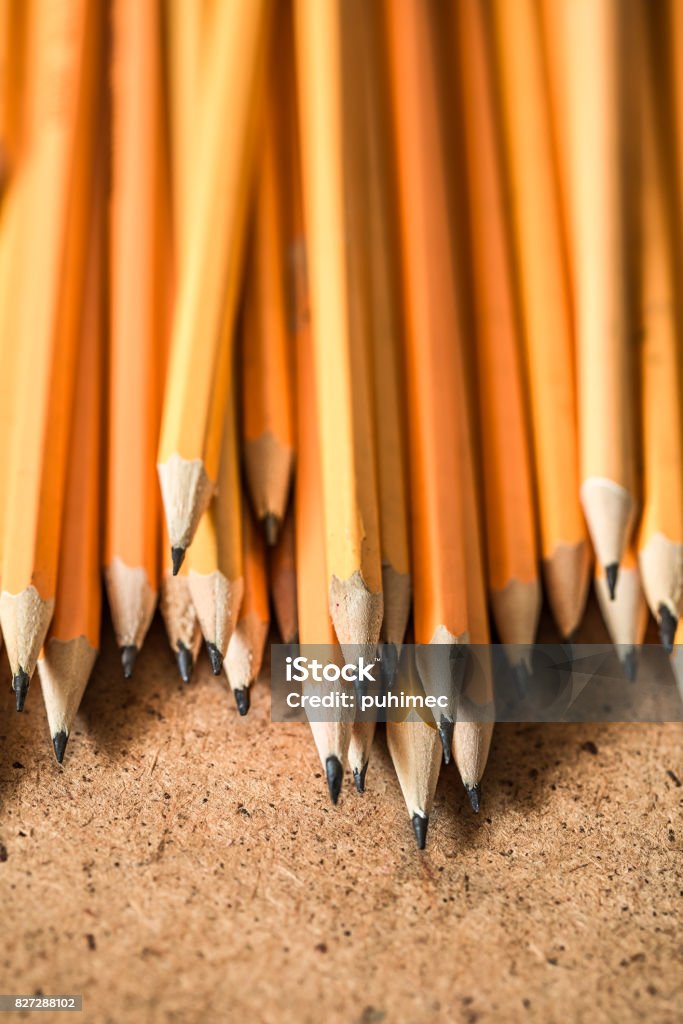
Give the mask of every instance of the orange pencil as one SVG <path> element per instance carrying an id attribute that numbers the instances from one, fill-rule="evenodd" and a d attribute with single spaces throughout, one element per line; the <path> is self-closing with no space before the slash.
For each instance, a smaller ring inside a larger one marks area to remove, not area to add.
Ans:
<path id="1" fill-rule="evenodd" d="M 17 710 L 22 710 L 31 678 L 53 614 L 55 598 L 75 364 L 77 328 L 84 283 L 94 144 L 95 86 L 103 28 L 101 7 L 79 0 L 36 0 L 29 12 L 29 72 L 32 90 L 25 172 L 27 191 L 20 290 L 17 300 L 22 310 L 17 335 L 16 413 L 8 482 L 0 606 L 0 619 L 12 671 Z"/>
<path id="2" fill-rule="evenodd" d="M 265 104 L 262 135 L 256 174 L 254 224 L 246 286 L 252 297 L 253 312 L 242 350 L 242 374 L 243 454 L 246 479 L 256 518 L 263 525 L 267 544 L 274 545 L 285 514 L 294 460 L 294 430 L 292 404 L 292 364 L 286 314 L 284 223 L 283 211 L 285 182 L 281 172 L 283 161 L 278 130 L 283 105 L 280 42 L 279 34 L 274 33 L 277 49 L 272 51 L 269 88 Z"/>
<path id="3" fill-rule="evenodd" d="M 514 250 L 518 275 L 531 416 L 534 466 L 540 530 L 541 555 L 546 592 L 561 635 L 568 637 L 575 631 L 583 611 L 589 581 L 590 551 L 579 496 L 580 480 L 574 366 L 574 347 L 567 258 L 543 54 L 539 9 L 533 0 L 492 0 L 490 6 L 502 117 L 505 159 L 511 205 Z"/>
<path id="4" fill-rule="evenodd" d="M 438 723 L 446 761 L 450 756 L 456 708 L 450 661 L 451 645 L 469 642 L 464 517 L 462 502 L 462 417 L 454 396 L 463 373 L 461 312 L 455 287 L 456 273 L 452 238 L 449 231 L 447 185 L 435 66 L 435 50 L 430 6 L 415 0 L 385 6 L 391 74 L 405 313 L 405 340 L 411 515 L 412 569 L 415 643 L 432 646 L 432 650 L 422 649 L 419 670 L 426 690 L 448 696 L 449 710 L 440 713 Z"/>
<path id="5" fill-rule="evenodd" d="M 159 576 L 159 504 L 154 459 L 158 439 L 161 397 L 160 367 L 163 363 L 164 285 L 160 238 L 160 206 L 157 196 L 162 155 L 161 42 L 160 8 L 157 2 L 140 3 L 135 0 L 115 0 L 113 11 L 112 131 L 111 260 L 111 310 L 109 440 L 104 572 L 112 618 L 125 676 L 130 676 L 156 607 Z"/>
<path id="6" fill-rule="evenodd" d="M 465 99 L 464 122 L 476 314 L 478 376 L 489 594 L 495 621 L 502 642 L 508 644 L 511 661 L 522 668 L 527 654 L 520 646 L 534 643 L 542 594 L 538 578 L 537 531 L 530 452 L 526 418 L 520 331 L 513 272 L 511 243 L 501 167 L 501 149 L 492 78 L 492 53 L 482 4 L 461 0 L 456 4 L 459 62 Z"/>
<path id="7" fill-rule="evenodd" d="M 291 504 L 278 535 L 277 543 L 268 555 L 270 592 L 281 641 L 286 644 L 295 643 L 298 637 L 297 591 L 295 536 L 295 516 Z"/>
<path id="8" fill-rule="evenodd" d="M 64 511 L 54 616 L 38 665 L 50 733 L 57 761 L 62 763 L 71 728 L 93 668 L 99 648 L 101 617 L 101 501 L 103 458 L 103 385 L 105 322 L 106 168 L 104 159 L 107 149 L 100 142 L 95 171 L 96 179 L 89 233 L 87 269 L 80 326 L 74 394 L 74 410 L 67 465 Z"/>

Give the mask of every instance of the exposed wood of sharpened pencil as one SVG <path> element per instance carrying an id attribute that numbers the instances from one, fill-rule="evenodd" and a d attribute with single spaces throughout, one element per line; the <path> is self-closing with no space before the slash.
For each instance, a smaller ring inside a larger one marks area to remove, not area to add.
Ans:
<path id="1" fill-rule="evenodd" d="M 677 622 L 683 609 L 683 346 L 681 342 L 681 315 L 674 233 L 677 229 L 671 169 L 670 135 L 662 113 L 667 109 L 664 76 L 656 52 L 645 5 L 638 5 L 633 25 L 633 61 L 639 86 L 639 120 L 641 164 L 641 198 L 640 293 L 642 327 L 641 362 L 643 417 L 644 504 L 638 542 L 640 572 L 648 604 L 659 625 L 661 641 L 668 650 L 672 647 Z"/>
<path id="2" fill-rule="evenodd" d="M 230 638 L 225 663 L 225 670 L 241 716 L 247 713 L 249 705 L 249 687 L 258 677 L 261 668 L 270 619 L 266 573 L 264 541 L 245 500 L 242 509 L 242 525 L 244 592 L 235 629 Z"/>
<path id="3" fill-rule="evenodd" d="M 110 284 L 109 440 L 104 573 L 114 629 L 126 678 L 131 675 L 156 607 L 159 581 L 160 525 L 158 486 L 153 462 L 159 433 L 161 368 L 164 358 L 165 255 L 161 247 L 162 215 L 158 193 L 163 157 L 162 77 L 160 5 L 132 0 L 115 0 L 113 7 L 111 249 Z"/>
<path id="4" fill-rule="evenodd" d="M 515 646 L 534 643 L 541 603 L 536 535 L 537 528 L 525 403 L 519 322 L 514 285 L 511 244 L 502 172 L 499 127 L 493 89 L 491 47 L 482 5 L 461 0 L 457 4 L 458 52 L 466 101 L 464 105 L 465 152 L 467 162 L 475 295 L 480 419 L 482 446 L 488 581 L 494 619 L 502 642 L 511 645 L 510 657 L 517 664 L 525 653 Z"/>
<path id="5" fill-rule="evenodd" d="M 579 497 L 579 465 L 572 329 L 568 274 L 557 173 L 550 128 L 550 114 L 541 42 L 539 11 L 532 0 L 493 0 L 486 9 L 491 11 L 502 116 L 506 168 L 509 178 L 514 246 L 518 271 L 531 414 L 536 493 L 538 505 L 542 561 L 547 595 L 560 632 L 566 637 L 572 635 L 583 613 L 590 572 L 590 553 Z"/>
<path id="6" fill-rule="evenodd" d="M 420 719 L 416 713 L 405 711 L 403 720 L 387 720 L 387 744 L 406 805 L 419 850 L 424 849 L 431 810 L 442 761 L 442 750 L 439 734 L 433 726 Z M 404 693 L 417 694 L 421 692 L 418 673 L 414 661 L 414 655 L 410 653 L 405 663 L 405 674 L 401 688 Z"/>
<path id="7" fill-rule="evenodd" d="M 22 710 L 29 682 L 53 615 L 72 400 L 77 330 L 85 268 L 85 251 L 92 176 L 96 69 L 100 62 L 103 10 L 84 1 L 43 0 L 31 6 L 29 36 L 32 101 L 30 117 L 30 151 L 25 168 L 28 194 L 21 274 L 16 413 L 7 496 L 0 619 L 10 662 L 18 711 Z"/>
<path id="8" fill-rule="evenodd" d="M 557 130 L 565 135 L 563 178 L 566 182 L 570 249 L 572 253 L 578 376 L 577 380 L 581 498 L 596 557 L 605 568 L 611 593 L 615 590 L 618 566 L 630 540 L 636 508 L 635 423 L 635 368 L 627 315 L 626 244 L 624 233 L 624 108 L 619 89 L 619 22 L 622 10 L 619 0 L 548 0 L 542 5 L 550 79 L 555 85 Z"/>
<path id="9" fill-rule="evenodd" d="M 246 278 L 248 325 L 243 335 L 242 358 L 242 380 L 243 454 L 246 479 L 256 518 L 263 526 L 267 543 L 273 546 L 285 515 L 294 461 L 294 429 L 292 403 L 292 360 L 286 308 L 284 197 L 285 180 L 282 174 L 281 134 L 278 130 L 283 104 L 281 62 L 288 58 L 282 53 L 279 33 L 274 32 L 262 134 L 257 161 L 253 230 Z M 275 28 L 289 12 L 281 6 Z"/>
<path id="10" fill-rule="evenodd" d="M 297 590 L 295 537 L 295 516 L 291 503 L 274 548 L 270 550 L 268 559 L 270 592 L 278 628 L 282 642 L 288 644 L 296 642 L 298 638 Z"/>
<path id="11" fill-rule="evenodd" d="M 296 46 L 302 145 L 303 193 L 308 246 L 315 387 L 307 401 L 314 401 L 319 416 L 330 611 L 342 649 L 361 644 L 373 648 L 379 638 L 383 609 L 377 502 L 374 474 L 374 454 L 368 440 L 367 379 L 362 365 L 365 355 L 358 329 L 358 311 L 351 306 L 350 270 L 359 254 L 347 241 L 346 204 L 352 194 L 347 185 L 351 154 L 345 141 L 342 48 L 342 19 L 345 5 L 339 0 L 296 0 Z"/>
<path id="12" fill-rule="evenodd" d="M 298 400 L 297 405 L 297 475 L 295 485 L 295 538 L 297 578 L 297 598 L 300 643 L 308 655 L 312 646 L 321 648 L 324 657 L 332 660 L 329 652 L 337 648 L 337 640 L 329 613 L 321 457 L 318 433 L 319 425 L 313 402 Z M 337 803 L 347 759 L 352 723 L 347 717 L 341 715 L 334 721 L 310 722 L 314 739 L 327 780 L 329 793 L 333 803 Z M 297 382 L 300 395 L 311 394 L 314 384 L 313 356 L 307 312 L 305 260 L 299 258 L 295 264 L 294 293 L 298 300 L 295 307 L 295 322 L 297 330 Z M 296 161 L 294 152 L 291 163 L 295 167 Z M 296 188 L 295 174 L 292 185 Z"/>
<path id="13" fill-rule="evenodd" d="M 429 7 L 418 0 L 409 1 L 385 7 L 389 47 L 398 186 L 398 200 L 405 309 L 405 338 L 411 514 L 412 566 L 415 643 L 433 646 L 420 652 L 419 672 L 428 695 L 447 697 L 449 710 L 437 713 L 445 758 L 450 758 L 455 712 L 455 690 L 451 668 L 452 644 L 468 643 L 468 618 L 464 546 L 466 542 L 462 503 L 462 419 L 453 395 L 462 372 L 462 328 L 455 284 L 455 257 L 448 224 L 448 196 Z"/>
<path id="14" fill-rule="evenodd" d="M 632 681 L 636 679 L 638 650 L 644 639 L 647 623 L 647 607 L 642 587 L 635 550 L 631 547 L 626 551 L 620 566 L 619 587 L 613 600 L 610 596 L 608 582 L 603 567 L 596 562 L 594 585 L 605 624 L 628 679 Z"/>
<path id="15" fill-rule="evenodd" d="M 226 322 L 233 323 L 238 299 L 251 160 L 255 138 L 257 94 L 264 55 L 270 0 L 224 0 L 214 8 L 208 34 L 199 130 L 191 191 L 187 251 L 181 262 L 158 457 L 158 470 L 173 558 L 173 569 L 177 572 L 215 488 L 220 454 L 211 427 L 212 417 L 224 414 L 232 376 L 230 362 L 224 379 L 217 373 Z"/>
<path id="16" fill-rule="evenodd" d="M 99 649 L 101 620 L 101 500 L 103 469 L 102 418 L 105 325 L 106 169 L 107 147 L 100 140 L 95 158 L 95 177 L 87 252 L 87 265 L 78 346 L 74 396 L 74 409 L 67 463 L 65 500 L 54 615 L 38 666 L 52 744 L 58 761 L 62 762 L 69 735 Z"/>
<path id="17" fill-rule="evenodd" d="M 243 518 L 235 402 L 232 395 L 221 426 L 221 455 L 218 473 L 218 492 L 210 507 L 201 519 L 193 546 L 188 553 L 188 580 L 192 598 L 207 647 L 214 674 L 220 674 L 237 621 L 245 592 L 245 569 L 243 555 Z M 228 374 L 225 362 L 232 357 L 232 344 L 226 336 L 219 372 Z"/>

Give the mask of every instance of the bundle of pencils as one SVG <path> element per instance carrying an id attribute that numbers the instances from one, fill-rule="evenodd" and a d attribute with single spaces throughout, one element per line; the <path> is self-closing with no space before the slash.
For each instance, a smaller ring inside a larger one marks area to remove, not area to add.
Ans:
<path id="1" fill-rule="evenodd" d="M 467 646 L 505 642 L 519 686 L 524 686 L 544 595 L 562 638 L 572 639 L 583 617 L 592 570 L 604 620 L 631 679 L 650 610 L 670 651 L 683 607 L 683 313 L 680 290 L 683 250 L 683 4 L 633 0 L 287 0 L 0 0 L 0 620 L 19 712 L 37 666 L 55 753 L 60 762 L 99 648 L 102 576 L 125 677 L 130 676 L 159 602 L 181 678 L 189 683 L 203 637 L 213 673 L 225 676 L 243 716 L 270 637 L 288 644 L 327 645 L 340 661 L 374 656 L 380 643 L 395 661 L 408 638 L 418 644 L 409 686 L 448 696 L 437 717 L 387 723 L 388 745 L 418 844 L 423 848 L 441 764 L 454 760 L 473 810 L 478 811 L 493 725 L 460 715 L 452 668 Z M 311 724 L 332 800 L 337 803 L 347 766 L 363 792 L 376 727 L 350 718 Z M 484 706 L 492 694 L 491 662 L 484 652 L 470 701 Z"/>

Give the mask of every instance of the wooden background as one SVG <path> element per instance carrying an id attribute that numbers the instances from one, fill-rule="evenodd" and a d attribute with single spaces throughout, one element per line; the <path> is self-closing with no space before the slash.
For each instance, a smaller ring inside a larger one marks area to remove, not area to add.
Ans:
<path id="1" fill-rule="evenodd" d="M 362 1024 L 442 1022 L 679 1022 L 683 1017 L 683 821 L 683 728 L 679 725 L 499 726 L 495 733 L 479 818 L 471 814 L 453 764 L 442 773 L 425 854 L 418 854 L 382 734 L 376 744 L 364 797 L 356 795 L 348 775 L 338 808 L 331 807 L 308 727 L 270 724 L 267 684 L 257 685 L 248 718 L 239 719 L 224 685 L 211 676 L 204 656 L 190 688 L 179 683 L 161 625 L 156 620 L 131 682 L 124 682 L 108 624 L 103 650 L 61 769 L 53 759 L 38 682 L 33 683 L 24 715 L 15 715 L 9 691 L 0 710 L 0 889 L 3 921 L 0 992 L 83 994 L 85 1011 L 76 1022 L 275 1022 Z M 582 639 L 603 639 L 592 615 Z"/>

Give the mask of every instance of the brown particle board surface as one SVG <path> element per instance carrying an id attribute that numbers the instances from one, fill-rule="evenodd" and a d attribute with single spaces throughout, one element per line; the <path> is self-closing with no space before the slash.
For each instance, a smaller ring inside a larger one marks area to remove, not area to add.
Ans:
<path id="1" fill-rule="evenodd" d="M 683 737 L 681 725 L 498 726 L 494 738 L 479 818 L 471 814 L 453 765 L 442 772 L 425 854 L 418 854 L 382 734 L 375 746 L 364 796 L 357 796 L 347 775 L 338 808 L 330 806 L 313 742 L 306 727 L 270 724 L 267 685 L 257 684 L 248 718 L 239 719 L 231 696 L 202 660 L 190 687 L 182 687 L 157 620 L 130 681 L 124 681 L 110 629 L 61 769 L 53 759 L 37 678 L 32 685 L 24 715 L 14 714 L 9 691 L 0 711 L 0 888 L 2 919 L 0 992 L 83 994 L 85 1012 L 71 1016 L 44 1013 L 22 1019 L 151 1024 L 166 1022 L 295 1022 L 299 1024 L 422 1024 L 426 1022 L 679 1022 L 683 1017 L 683 946 L 680 914 L 683 903 Z"/>

